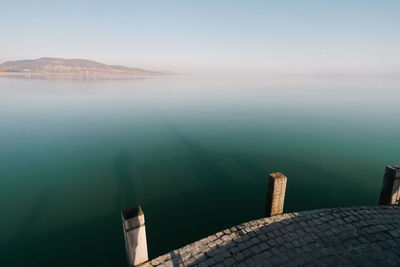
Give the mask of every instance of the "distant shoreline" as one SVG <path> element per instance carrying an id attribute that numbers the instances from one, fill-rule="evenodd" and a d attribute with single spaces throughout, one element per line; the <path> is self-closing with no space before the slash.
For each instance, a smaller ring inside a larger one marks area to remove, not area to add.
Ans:
<path id="1" fill-rule="evenodd" d="M 8 70 L 0 70 L 0 74 L 21 75 L 38 75 L 36 76 L 42 75 L 63 76 L 139 76 L 137 77 L 142 76 L 151 77 L 158 76 L 173 75 L 174 73 L 167 72 L 163 72 L 141 73 L 140 74 L 134 73 L 126 73 L 120 72 L 122 73 L 104 72 L 36 72 Z"/>
<path id="2" fill-rule="evenodd" d="M 129 67 L 118 65 L 109 65 L 94 61 L 85 59 L 69 59 L 57 58 L 44 57 L 37 59 L 33 59 L 12 61 L 8 61 L 0 64 L 0 73 L 35 73 L 49 75 L 49 74 L 64 75 L 122 75 L 151 76 L 157 76 L 169 74 L 173 74 L 168 72 L 160 72 L 133 67 Z"/>
<path id="3" fill-rule="evenodd" d="M 124 73 L 111 73 L 91 72 L 87 73 L 81 72 L 34 72 L 12 71 L 8 71 L 0 70 L 0 74 L 21 75 L 50 75 L 57 76 L 55 75 L 62 76 L 114 76 L 141 76 L 152 77 L 159 76 L 172 75 L 176 73 L 165 72 L 149 73 L 151 74 L 146 73 L 146 74 Z"/>
<path id="4" fill-rule="evenodd" d="M 120 81 L 127 80 L 132 80 L 154 78 L 159 78 L 164 77 L 169 75 L 154 75 L 156 74 L 151 75 L 141 74 L 142 75 L 136 74 L 118 74 L 110 73 L 112 74 L 92 73 L 87 74 L 77 73 L 40 73 L 18 72 L 6 72 L 0 71 L 0 77 L 14 79 L 20 79 L 43 80 L 60 80 L 93 81 L 122 80 Z"/>

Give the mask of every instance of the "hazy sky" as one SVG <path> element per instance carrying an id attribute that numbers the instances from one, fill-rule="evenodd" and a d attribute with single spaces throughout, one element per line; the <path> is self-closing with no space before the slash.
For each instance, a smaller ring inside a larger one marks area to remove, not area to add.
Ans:
<path id="1" fill-rule="evenodd" d="M 169 70 L 185 72 L 212 71 L 278 73 L 377 73 L 400 72 L 400 0 L 315 0 L 235 1 L 211 0 L 185 1 L 159 0 L 123 1 L 57 0 L 46 1 L 40 0 L 0 0 L 0 61 L 42 57 L 87 58 L 110 64 L 120 64 L 160 70 Z"/>

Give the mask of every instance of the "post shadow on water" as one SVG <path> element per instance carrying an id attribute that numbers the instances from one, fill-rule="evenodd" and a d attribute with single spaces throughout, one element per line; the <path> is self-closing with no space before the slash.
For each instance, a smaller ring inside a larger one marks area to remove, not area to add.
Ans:
<path id="1" fill-rule="evenodd" d="M 132 164 L 132 158 L 126 150 L 122 150 L 116 157 L 113 164 L 113 172 L 115 176 L 117 185 L 116 207 L 116 211 L 119 213 L 122 209 L 129 208 L 129 205 L 132 205 L 131 201 L 133 198 L 133 173 L 131 168 Z"/>
<path id="2" fill-rule="evenodd" d="M 190 158 L 190 163 L 191 167 L 200 183 L 205 183 L 206 187 L 212 190 L 218 188 L 218 186 L 225 181 L 231 181 L 232 177 L 226 170 L 222 168 L 212 159 L 212 155 L 204 148 L 199 145 L 186 136 L 175 124 L 165 119 L 165 123 L 167 128 L 171 131 L 179 142 L 181 144 L 192 154 Z"/>

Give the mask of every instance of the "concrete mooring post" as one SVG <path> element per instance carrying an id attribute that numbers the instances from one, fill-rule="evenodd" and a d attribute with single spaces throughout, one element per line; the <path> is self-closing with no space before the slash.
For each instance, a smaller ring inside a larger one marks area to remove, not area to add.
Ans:
<path id="1" fill-rule="evenodd" d="M 266 205 L 266 212 L 265 216 L 268 217 L 276 215 L 281 215 L 283 212 L 284 203 L 286 186 L 287 182 L 287 177 L 279 172 L 269 174 L 268 183 L 268 187 Z"/>
<path id="2" fill-rule="evenodd" d="M 385 168 L 385 172 L 379 201 L 379 205 L 396 205 L 400 204 L 400 166 L 388 166 Z"/>
<path id="3" fill-rule="evenodd" d="M 127 209 L 121 211 L 121 213 L 123 224 L 124 235 L 126 251 L 128 260 L 129 266 L 135 266 L 148 261 L 148 254 L 146 237 L 145 224 L 144 214 L 140 206 L 137 206 Z"/>

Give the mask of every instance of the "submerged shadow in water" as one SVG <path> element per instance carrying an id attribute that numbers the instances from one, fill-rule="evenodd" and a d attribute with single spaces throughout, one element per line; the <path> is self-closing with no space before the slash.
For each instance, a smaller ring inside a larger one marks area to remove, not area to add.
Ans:
<path id="1" fill-rule="evenodd" d="M 176 125 L 172 123 L 165 119 L 166 125 L 171 132 L 175 135 L 177 139 L 193 156 L 189 158 L 191 168 L 200 183 L 205 183 L 208 189 L 214 189 L 222 185 L 224 181 L 231 181 L 233 176 L 223 168 L 217 164 L 215 158 L 205 149 L 193 141 L 184 134 Z"/>
<path id="2" fill-rule="evenodd" d="M 129 153 L 124 150 L 117 155 L 113 165 L 113 172 L 116 178 L 117 186 L 117 190 L 116 209 L 119 211 L 124 208 L 126 208 L 130 201 L 132 192 L 131 190 L 133 187 L 133 173 L 131 167 L 132 163 L 132 159 Z"/>

